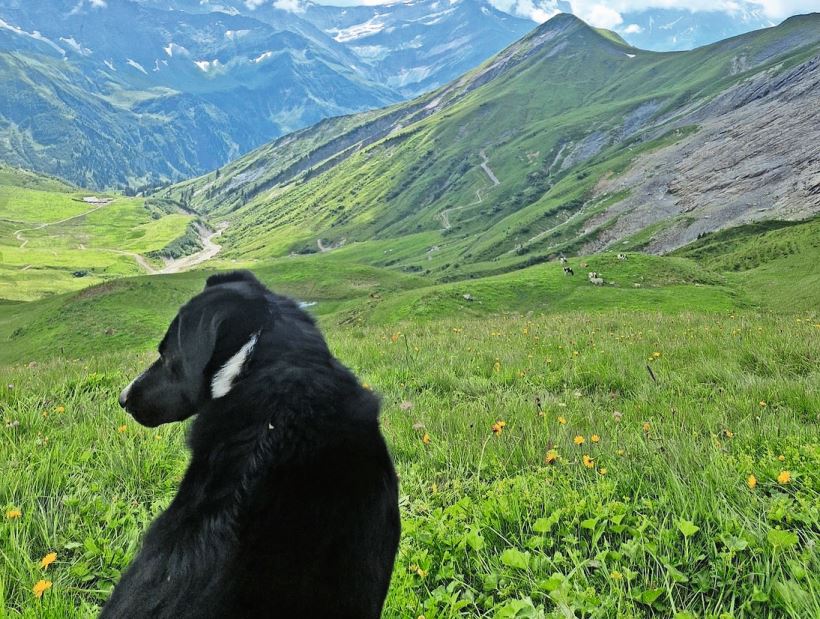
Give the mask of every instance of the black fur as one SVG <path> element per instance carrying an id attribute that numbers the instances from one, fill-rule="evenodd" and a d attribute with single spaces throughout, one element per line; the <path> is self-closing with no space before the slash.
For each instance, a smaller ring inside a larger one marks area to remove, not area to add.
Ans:
<path id="1" fill-rule="evenodd" d="M 161 357 L 122 394 L 121 402 L 141 424 L 152 426 L 198 414 L 188 438 L 193 458 L 172 503 L 149 528 L 142 547 L 102 610 L 102 618 L 236 618 L 247 617 L 365 619 L 379 617 L 389 584 L 400 532 L 396 474 L 378 425 L 378 401 L 330 353 L 312 319 L 290 300 L 270 293 L 251 273 L 242 271 L 209 277 L 205 290 L 181 309 L 160 345 Z M 257 332 L 258 341 L 238 380 L 224 397 L 211 398 L 210 385 L 213 374 Z"/>

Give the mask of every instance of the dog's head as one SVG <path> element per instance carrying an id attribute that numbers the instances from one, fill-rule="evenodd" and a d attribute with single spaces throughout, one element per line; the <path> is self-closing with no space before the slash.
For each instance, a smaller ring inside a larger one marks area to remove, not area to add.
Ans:
<path id="1" fill-rule="evenodd" d="M 171 323 L 158 348 L 159 358 L 121 392 L 119 402 L 139 423 L 151 427 L 188 418 L 210 401 L 226 396 L 253 364 L 263 340 L 269 356 L 272 344 L 282 351 L 292 347 L 302 331 L 311 332 L 311 340 L 318 338 L 324 344 L 310 317 L 289 300 L 271 293 L 248 271 L 237 271 L 211 276 L 207 281 L 205 290 L 185 304 Z"/>

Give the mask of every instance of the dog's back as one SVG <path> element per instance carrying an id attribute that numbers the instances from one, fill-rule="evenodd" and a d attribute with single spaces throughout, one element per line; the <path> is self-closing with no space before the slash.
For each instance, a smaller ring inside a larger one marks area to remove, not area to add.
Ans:
<path id="1" fill-rule="evenodd" d="M 315 435 L 315 449 L 270 471 L 256 492 L 240 527 L 244 534 L 232 567 L 231 597 L 235 598 L 235 608 L 242 608 L 251 616 L 269 616 L 272 607 L 283 617 L 316 617 L 362 619 L 379 617 L 388 588 L 399 536 L 398 491 L 396 478 L 388 452 L 376 423 L 361 422 L 335 423 L 325 428 L 321 436 Z"/>

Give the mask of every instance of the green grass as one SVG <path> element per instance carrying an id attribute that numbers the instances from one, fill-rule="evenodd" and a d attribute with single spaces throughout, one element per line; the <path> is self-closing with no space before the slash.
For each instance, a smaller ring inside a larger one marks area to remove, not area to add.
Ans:
<path id="1" fill-rule="evenodd" d="M 818 316 L 603 311 L 594 313 L 447 319 L 390 326 L 335 326 L 326 330 L 333 352 L 383 397 L 383 428 L 400 472 L 403 533 L 385 618 L 506 617 L 813 617 L 819 613 L 820 447 L 817 443 L 820 373 Z M 135 424 L 116 406 L 116 393 L 152 358 L 152 354 L 99 352 L 81 361 L 55 360 L 30 367 L 20 364 L 5 369 L 0 387 L 0 446 L 6 458 L 0 484 L 0 602 L 8 617 L 91 617 L 137 549 L 141 533 L 171 499 L 187 459 L 181 424 L 150 431 Z M 32 588 L 42 578 L 54 583 L 39 601 Z M 57 562 L 43 570 L 38 561 L 53 550 Z M 557 450 L 557 463 L 544 463 L 549 448 Z M 507 423 L 499 436 L 490 428 L 499 419 Z M 784 469 L 792 475 L 788 485 L 776 481 Z M 11 508 L 23 512 L 19 518 L 4 517 Z M 583 455 L 593 458 L 592 469 L 582 465 Z M 754 490 L 746 485 L 749 474 L 758 480 Z"/>
<path id="2" fill-rule="evenodd" d="M 75 290 L 118 277 L 140 274 L 143 270 L 136 261 L 136 255 L 154 255 L 184 236 L 193 216 L 177 212 L 168 213 L 154 209 L 141 198 L 127 198 L 112 194 L 99 194 L 77 189 L 48 178 L 3 166 L 0 170 L 0 298 L 27 301 L 60 292 Z M 91 195 L 111 199 L 110 203 L 102 205 L 88 204 L 82 198 Z"/>

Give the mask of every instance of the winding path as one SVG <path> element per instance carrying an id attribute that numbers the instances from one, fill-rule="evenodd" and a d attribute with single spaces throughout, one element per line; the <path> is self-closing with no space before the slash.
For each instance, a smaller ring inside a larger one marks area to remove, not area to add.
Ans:
<path id="1" fill-rule="evenodd" d="M 215 257 L 222 249 L 221 245 L 214 243 L 213 239 L 219 236 L 228 226 L 228 222 L 222 222 L 212 231 L 197 223 L 196 229 L 203 247 L 200 251 L 177 259 L 167 260 L 162 268 L 156 269 L 142 254 L 107 248 L 93 248 L 97 251 L 109 252 L 133 258 L 139 267 L 149 275 L 177 273 L 191 268 Z M 65 223 L 78 218 L 84 217 L 111 204 L 115 200 L 106 200 L 94 208 L 76 215 L 56 221 L 38 224 L 30 227 L 19 229 L 13 232 L 15 239 L 21 243 L 20 248 L 25 248 L 29 240 L 24 237 L 22 233 L 27 231 L 40 230 L 49 226 Z M 77 249 L 84 250 L 88 249 L 84 244 L 79 244 Z M 28 270 L 32 265 L 22 266 L 21 270 Z"/>
<path id="2" fill-rule="evenodd" d="M 163 268 L 154 273 L 162 274 L 177 273 L 191 268 L 215 257 L 221 251 L 222 246 L 213 242 L 213 239 L 221 235 L 228 226 L 228 222 L 221 222 L 213 232 L 200 225 L 197 226 L 197 231 L 200 237 L 203 247 L 200 251 L 180 258 L 168 261 Z"/>
<path id="3" fill-rule="evenodd" d="M 65 223 L 74 219 L 86 216 L 110 204 L 114 200 L 107 200 L 94 208 L 79 214 L 57 221 L 38 224 L 34 226 L 17 230 L 13 232 L 15 239 L 21 242 L 20 248 L 24 248 L 29 241 L 23 237 L 22 232 L 37 230 L 50 226 Z"/>
<path id="4" fill-rule="evenodd" d="M 484 148 L 478 151 L 483 161 L 480 166 L 492 183 L 492 186 L 488 188 L 483 187 L 476 190 L 477 199 L 469 204 L 464 205 L 443 210 L 438 216 L 442 222 L 444 230 L 450 229 L 451 225 L 449 219 L 449 214 L 455 211 L 464 209 L 482 203 L 483 199 L 482 192 L 486 189 L 491 189 L 497 186 L 501 183 L 489 166 L 488 159 Z"/>

